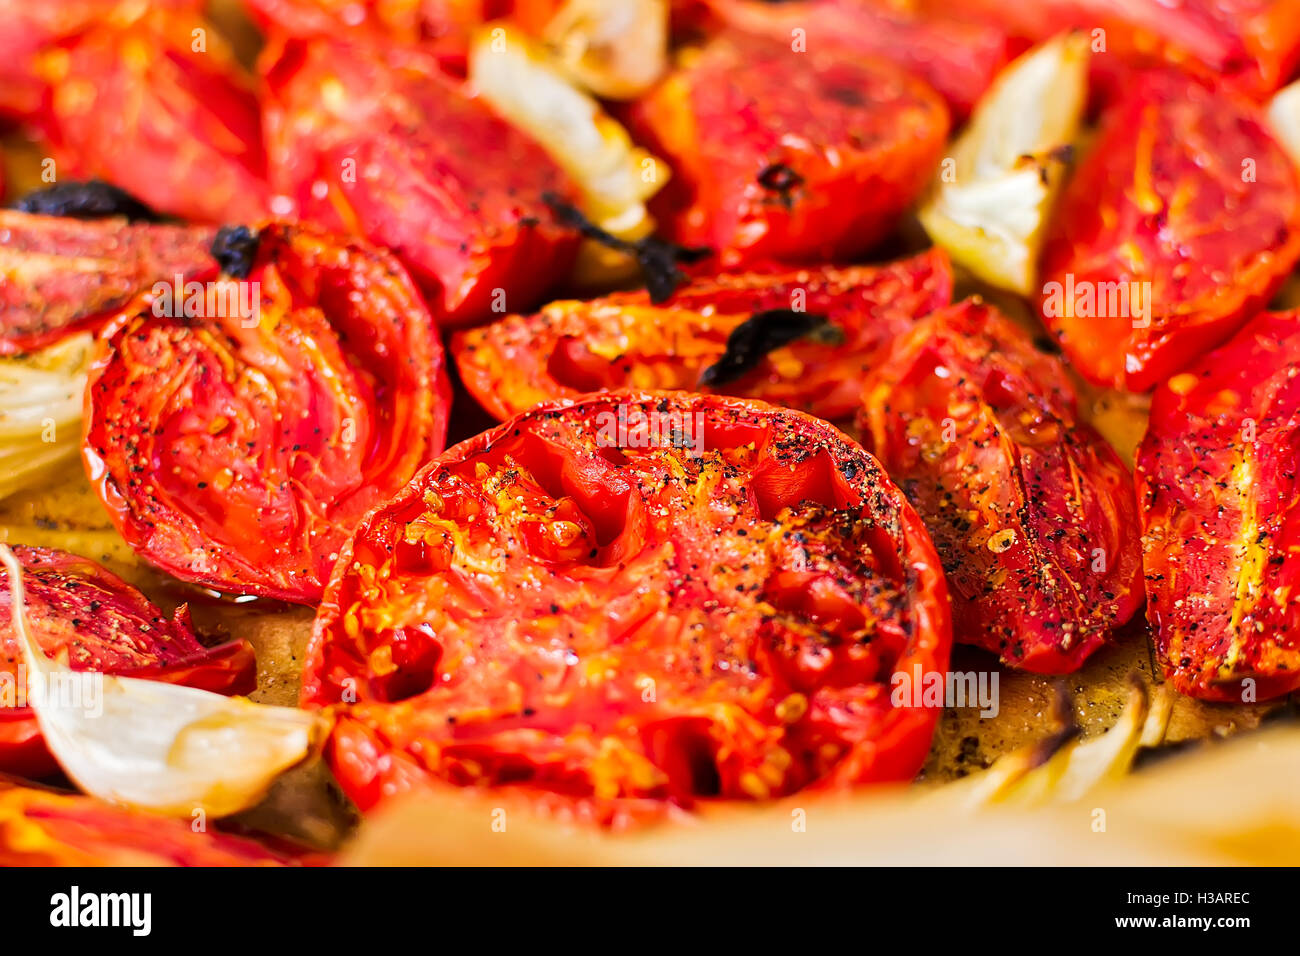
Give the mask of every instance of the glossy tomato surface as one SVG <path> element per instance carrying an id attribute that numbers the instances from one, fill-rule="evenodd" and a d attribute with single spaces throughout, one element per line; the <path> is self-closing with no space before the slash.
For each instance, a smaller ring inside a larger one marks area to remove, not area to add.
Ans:
<path id="1" fill-rule="evenodd" d="M 104 330 L 88 388 L 83 452 L 89 475 L 121 534 L 148 561 L 179 578 L 221 590 L 309 603 L 318 599 L 337 551 L 363 513 L 401 488 L 421 466 L 444 448 L 450 392 L 437 330 L 417 290 L 394 258 L 358 240 L 340 240 L 312 228 L 272 225 L 262 229 L 248 278 L 203 283 L 204 299 L 191 314 L 151 293 L 141 297 Z"/>
<path id="2" fill-rule="evenodd" d="M 1098 135 L 1064 191 L 1050 225 L 1042 262 L 1042 316 L 1079 372 L 1095 383 L 1145 392 L 1229 337 L 1242 322 L 1266 304 L 1300 257 L 1300 184 L 1294 164 L 1268 132 L 1261 112 L 1234 94 L 1186 75 L 1166 70 L 1143 74 L 1102 118 Z"/>
<path id="3" fill-rule="evenodd" d="M 939 161 L 949 126 L 947 106 L 933 89 L 890 62 L 826 44 L 796 51 L 790 41 L 726 30 L 701 47 L 680 51 L 677 69 L 631 108 L 628 117 L 635 134 L 672 167 L 673 177 L 652 206 L 678 243 L 715 248 L 721 268 L 729 269 L 764 258 L 798 262 L 848 259 L 870 248 L 893 229 L 901 214 L 928 182 Z"/>
<path id="4" fill-rule="evenodd" d="M 1280 696 L 1300 688 L 1300 609 L 1296 597 L 1300 558 L 1300 312 L 1258 315 L 1227 343 L 1154 392 L 1149 430 L 1139 450 L 1137 476 L 1144 531 L 1144 563 L 1148 615 L 1167 677 L 1180 692 L 1205 699 L 1242 702 Z"/>
<path id="5" fill-rule="evenodd" d="M 92 28 L 44 47 L 36 60 L 36 73 L 48 87 L 38 124 L 56 153 L 59 180 L 98 178 L 114 183 L 159 211 L 186 219 L 207 222 L 252 221 L 267 215 L 269 201 L 259 108 L 252 83 L 214 28 L 198 14 L 164 4 L 140 18 L 98 19 Z"/>
<path id="6" fill-rule="evenodd" d="M 215 232 L 212 228 L 129 222 L 119 218 L 89 221 L 0 209 L 0 356 L 25 352 L 47 346 L 72 333 L 102 324 L 137 294 L 151 288 L 156 281 L 173 282 L 176 275 L 191 277 L 213 269 L 214 261 L 209 251 Z"/>
<path id="7" fill-rule="evenodd" d="M 765 310 L 798 308 L 803 314 L 824 316 L 836 334 L 823 345 L 807 339 L 770 351 L 749 371 L 715 390 L 795 408 L 831 420 L 851 415 L 858 406 L 863 376 L 895 337 L 927 313 L 951 302 L 952 269 L 945 254 L 935 250 L 883 266 L 822 267 L 699 278 L 664 303 L 652 306 L 646 293 L 619 293 L 591 301 L 558 301 L 531 316 L 511 316 L 485 327 L 458 333 L 451 346 L 461 378 L 472 395 L 501 420 L 524 411 L 541 400 L 618 387 L 712 391 L 700 377 L 726 354 L 729 337 L 741 325 Z"/>
<path id="8" fill-rule="evenodd" d="M 1062 362 L 1037 350 L 1027 336 L 990 306 L 970 300 L 930 316 L 901 338 L 864 387 L 861 425 L 864 445 L 877 454 L 926 521 L 945 568 L 953 602 L 956 639 L 996 652 L 1009 665 L 1040 673 L 1063 673 L 1073 671 L 1142 605 L 1141 560 L 1132 477 L 1113 449 L 1078 416 L 1073 389 Z"/>
<path id="9" fill-rule="evenodd" d="M 33 637 L 47 655 L 63 661 L 75 671 L 94 671 L 186 685 L 220 693 L 248 693 L 257 686 L 253 647 L 243 639 L 208 648 L 199 642 L 193 631 L 185 604 L 169 619 L 137 590 L 91 560 L 60 551 L 15 545 L 13 550 L 23 568 L 28 622 Z M 44 745 L 34 712 L 27 706 L 26 673 L 21 645 L 12 629 L 11 592 L 7 576 L 0 587 L 0 751 L 0 771 L 36 777 L 54 773 L 58 766 Z"/>
<path id="10" fill-rule="evenodd" d="M 618 391 L 546 404 L 451 449 L 391 501 L 369 515 L 343 553 L 317 619 L 304 674 L 303 704 L 340 706 L 327 757 L 344 790 L 365 810 L 394 793 L 437 785 L 513 788 L 586 818 L 617 824 L 644 813 L 714 798 L 768 798 L 811 787 L 912 778 L 924 760 L 939 709 L 892 699 L 893 676 L 945 671 L 950 639 L 948 600 L 937 558 L 919 518 L 869 454 L 824 421 L 762 403 L 677 392 Z"/>
<path id="11" fill-rule="evenodd" d="M 301 216 L 331 229 L 364 236 L 394 251 L 424 288 L 441 324 L 463 325 L 534 306 L 546 289 L 566 278 L 577 248 L 577 234 L 556 223 L 544 195 L 571 195 L 572 185 L 539 145 L 501 119 L 442 74 L 434 58 L 423 51 L 394 46 L 381 51 L 368 45 L 296 40 L 269 49 L 264 59 L 267 88 L 266 121 L 273 183 L 294 201 Z"/>

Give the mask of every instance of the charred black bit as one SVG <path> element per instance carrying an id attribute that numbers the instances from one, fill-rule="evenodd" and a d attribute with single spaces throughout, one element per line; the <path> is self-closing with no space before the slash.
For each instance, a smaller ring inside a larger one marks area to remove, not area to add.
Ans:
<path id="1" fill-rule="evenodd" d="M 716 386 L 734 381 L 753 369 L 769 352 L 802 338 L 809 338 L 821 344 L 833 345 L 843 343 L 843 331 L 824 315 L 784 309 L 773 309 L 756 313 L 733 330 L 728 337 L 725 353 L 718 361 L 704 370 L 699 379 L 700 386 Z"/>
<path id="2" fill-rule="evenodd" d="M 575 230 L 585 237 L 632 256 L 637 260 L 652 302 L 657 304 L 668 300 L 679 286 L 689 279 L 678 267 L 680 263 L 691 264 L 712 256 L 712 250 L 704 247 L 685 247 L 654 236 L 648 236 L 635 242 L 620 239 L 590 222 L 579 209 L 556 194 L 548 192 L 541 197 L 552 211 L 558 222 Z"/>
<path id="3" fill-rule="evenodd" d="M 764 189 L 778 194 L 781 202 L 787 209 L 791 207 L 793 201 L 792 192 L 804 183 L 804 179 L 794 169 L 782 163 L 775 163 L 764 168 L 758 175 L 758 182 Z"/>
<path id="4" fill-rule="evenodd" d="M 246 279 L 251 272 L 255 261 L 259 243 L 259 235 L 246 226 L 224 226 L 218 231 L 210 248 L 212 254 L 225 274 L 237 279 Z"/>
<path id="5" fill-rule="evenodd" d="M 25 213 L 89 220 L 123 216 L 130 221 L 159 222 L 164 218 L 127 192 L 100 180 L 64 182 L 30 192 L 16 202 L 14 208 Z"/>

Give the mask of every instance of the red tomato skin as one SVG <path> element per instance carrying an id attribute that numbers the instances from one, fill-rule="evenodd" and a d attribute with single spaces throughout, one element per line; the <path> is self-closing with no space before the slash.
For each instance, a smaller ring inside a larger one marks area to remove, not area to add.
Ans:
<path id="1" fill-rule="evenodd" d="M 258 103 L 250 81 L 214 28 L 194 12 L 162 8 L 123 24 L 104 22 L 42 50 L 36 61 L 36 73 L 46 85 L 44 104 L 36 123 L 55 151 L 60 179 L 103 179 L 126 190 L 155 210 L 188 220 L 213 223 L 255 221 L 267 216 L 269 199 Z M 202 30 L 203 50 L 195 51 L 197 30 Z"/>
<path id="2" fill-rule="evenodd" d="M 83 454 L 89 476 L 120 533 L 148 561 L 178 578 L 224 591 L 313 604 L 319 597 L 337 551 L 363 513 L 397 490 L 444 447 L 451 392 L 436 326 L 415 286 L 394 257 L 359 240 L 338 239 L 314 227 L 273 224 L 261 229 L 256 261 L 240 295 L 260 295 L 257 315 L 171 316 L 152 293 L 139 297 L 103 330 L 87 388 Z"/>
<path id="3" fill-rule="evenodd" d="M 1300 312 L 1263 313 L 1248 323 L 1229 341 L 1154 392 L 1149 428 L 1138 451 L 1137 490 L 1142 512 L 1147 615 L 1155 634 L 1155 646 L 1167 677 L 1179 692 L 1205 700 L 1239 702 L 1279 697 L 1300 688 L 1300 613 L 1294 594 L 1300 563 Z"/>
<path id="4" fill-rule="evenodd" d="M 501 421 L 544 400 L 621 387 L 717 391 L 791 407 L 831 421 L 851 416 L 858 404 L 863 374 L 887 351 L 889 341 L 922 316 L 952 301 L 951 263 L 942 251 L 934 249 L 908 259 L 880 266 L 823 267 L 699 278 L 656 307 L 644 292 L 618 293 L 593 301 L 554 301 L 532 316 L 511 316 L 491 325 L 457 333 L 450 345 L 466 390 Z M 812 314 L 824 314 L 843 334 L 843 341 L 828 345 L 799 342 L 770 354 L 753 372 L 715 389 L 699 385 L 700 373 L 723 357 L 729 332 L 756 312 L 793 307 Z"/>
<path id="5" fill-rule="evenodd" d="M 1103 117 L 1097 139 L 1066 186 L 1050 226 L 1042 261 L 1044 321 L 1080 373 L 1096 384 L 1136 391 L 1149 390 L 1225 339 L 1271 298 L 1300 257 L 1300 182 L 1293 164 L 1269 134 L 1262 116 L 1252 105 L 1225 89 L 1213 89 L 1189 75 L 1164 70 L 1144 73 Z M 1149 307 L 1146 315 L 1134 307 L 1111 309 L 1111 289 L 1137 291 Z M 1108 300 L 1104 316 L 1080 297 L 1089 289 Z"/>
<path id="6" fill-rule="evenodd" d="M 1209 75 L 1260 100 L 1284 84 L 1300 64 L 1300 3 L 1295 0 L 1180 0 L 1175 5 L 1163 0 L 1037 0 L 1033 3 L 1009 4 L 994 0 L 944 0 L 944 6 L 955 16 L 999 24 L 1011 32 L 1036 43 L 1069 28 L 1090 31 L 1094 44 L 1093 79 L 1103 81 L 1109 94 L 1122 93 L 1132 70 L 1163 62 Z"/>
<path id="7" fill-rule="evenodd" d="M 754 0 L 707 0 L 706 7 L 717 19 L 740 29 L 773 37 L 790 43 L 800 29 L 809 49 L 826 45 L 839 45 L 856 53 L 888 60 L 927 83 L 943 96 L 955 121 L 965 120 L 1000 71 L 1024 45 L 1008 36 L 1005 30 L 991 23 L 951 18 L 942 6 L 937 11 L 928 4 L 900 4 L 885 0 L 810 0 L 772 4 Z"/>
<path id="8" fill-rule="evenodd" d="M 128 223 L 120 219 L 89 221 L 0 210 L 0 233 L 7 237 L 0 247 L 0 355 L 20 354 L 48 346 L 75 332 L 99 327 L 137 294 L 159 281 L 172 282 L 177 274 L 188 277 L 212 270 L 214 263 L 209 251 L 215 232 L 212 228 L 145 223 Z"/>
<path id="9" fill-rule="evenodd" d="M 425 291 L 441 326 L 463 326 L 536 304 L 548 287 L 567 276 L 577 249 L 578 235 L 556 223 L 543 195 L 573 196 L 573 187 L 541 147 L 451 82 L 426 52 L 394 46 L 381 52 L 361 45 L 315 40 L 286 42 L 268 50 L 262 63 L 269 93 L 265 107 L 272 180 L 277 190 L 292 199 L 300 216 L 340 232 L 362 235 L 394 251 Z"/>
<path id="10" fill-rule="evenodd" d="M 1142 604 L 1141 561 L 1132 478 L 1112 448 L 1078 417 L 1074 392 L 1061 362 L 1036 350 L 1026 335 L 989 306 L 970 300 L 929 316 L 901 338 L 864 387 L 860 425 L 864 446 L 877 455 L 925 520 L 947 571 L 957 639 L 999 654 L 1006 664 L 1035 673 L 1055 674 L 1076 671 Z"/>
<path id="11" fill-rule="evenodd" d="M 47 655 L 64 657 L 74 671 L 95 671 L 184 685 L 224 694 L 245 694 L 256 688 L 256 665 L 252 646 L 242 638 L 212 648 L 200 644 L 193 631 L 187 606 L 181 605 L 170 620 L 133 587 L 91 560 L 64 552 L 18 545 L 13 549 L 24 569 L 28 617 L 33 635 Z M 11 627 L 11 592 L 6 578 L 0 596 L 0 670 L 15 698 L 0 710 L 0 772 L 40 778 L 56 772 L 59 768 L 45 746 L 34 713 L 18 699 L 23 654 Z"/>
<path id="12" fill-rule="evenodd" d="M 934 91 L 890 62 L 828 46 L 795 53 L 790 43 L 730 30 L 679 56 L 679 66 L 628 110 L 627 118 L 634 134 L 673 168 L 673 178 L 652 202 L 652 209 L 672 238 L 685 245 L 712 247 L 722 270 L 730 270 L 765 259 L 789 262 L 851 261 L 886 236 L 927 183 L 942 154 L 949 123 L 947 108 Z"/>
<path id="13" fill-rule="evenodd" d="M 712 798 L 746 798 L 914 776 L 924 760 L 939 710 L 891 703 L 892 673 L 945 672 L 952 632 L 944 580 L 921 521 L 868 454 L 825 422 L 753 401 L 676 392 L 619 391 L 550 402 L 449 450 L 390 502 L 367 516 L 340 558 L 318 616 L 304 673 L 303 705 L 333 707 L 337 724 L 325 752 L 338 781 L 364 811 L 399 793 L 451 784 L 522 793 L 543 810 L 619 827 Z M 620 409 L 706 414 L 704 457 L 676 483 L 657 484 L 655 454 L 597 444 L 596 416 Z M 844 637 L 834 653 L 800 638 L 813 620 L 817 634 L 873 634 L 864 644 Z M 493 553 L 503 565 L 466 578 L 439 571 Z M 715 503 L 697 513 L 689 503 L 698 492 Z M 670 565 L 681 569 L 673 581 L 657 579 Z M 725 726 L 707 715 L 731 713 Z"/>
<path id="14" fill-rule="evenodd" d="M 191 822 L 112 805 L 87 796 L 22 785 L 0 778 L 0 818 L 6 822 L 0 828 L 0 866 L 24 867 L 174 866 L 279 866 L 295 862 L 293 857 L 268 848 L 252 840 L 214 830 L 194 831 Z M 303 862 L 323 862 L 308 855 Z"/>

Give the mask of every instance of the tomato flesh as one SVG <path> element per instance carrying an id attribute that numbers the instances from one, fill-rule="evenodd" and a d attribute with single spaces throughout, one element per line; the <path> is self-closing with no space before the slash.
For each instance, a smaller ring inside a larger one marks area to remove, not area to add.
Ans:
<path id="1" fill-rule="evenodd" d="M 951 629 L 942 575 L 920 520 L 870 456 L 841 433 L 816 419 L 756 402 L 700 395 L 623 391 L 545 404 L 448 451 L 393 500 L 367 517 L 341 559 L 317 619 L 304 676 L 304 705 L 341 705 L 327 756 L 344 789 L 365 810 L 393 793 L 441 784 L 522 789 L 543 803 L 560 798 L 584 816 L 617 824 L 646 804 L 690 807 L 703 798 L 773 798 L 802 788 L 910 778 L 922 764 L 939 710 L 891 702 L 893 674 L 945 670 Z"/>
<path id="2" fill-rule="evenodd" d="M 450 391 L 436 328 L 414 285 L 393 257 L 357 241 L 338 240 L 310 228 L 273 225 L 261 230 L 256 262 L 245 281 L 203 283 L 205 293 L 225 289 L 241 308 L 193 318 L 162 307 L 154 293 L 145 294 L 105 329 L 88 387 L 83 453 L 90 477 L 120 533 L 150 562 L 182 579 L 221 590 L 309 603 L 319 598 L 337 551 L 363 513 L 389 496 L 444 447 Z"/>
<path id="3" fill-rule="evenodd" d="M 1204 699 L 1240 702 L 1278 697 L 1300 688 L 1300 610 L 1294 597 L 1300 559 L 1300 312 L 1258 315 L 1224 345 L 1154 392 L 1149 430 L 1139 450 L 1137 475 L 1144 533 L 1144 564 L 1148 614 L 1166 676 L 1180 692 Z"/>
<path id="4" fill-rule="evenodd" d="M 864 445 L 876 454 L 924 517 L 944 564 L 953 601 L 956 639 L 996 652 L 1009 665 L 1042 674 L 1076 671 L 1142 604 L 1141 563 L 1133 480 L 1113 449 L 1078 416 L 1073 388 L 1061 362 L 1037 351 L 1026 335 L 989 306 L 969 301 L 932 314 L 899 340 L 864 388 L 861 423 Z"/>

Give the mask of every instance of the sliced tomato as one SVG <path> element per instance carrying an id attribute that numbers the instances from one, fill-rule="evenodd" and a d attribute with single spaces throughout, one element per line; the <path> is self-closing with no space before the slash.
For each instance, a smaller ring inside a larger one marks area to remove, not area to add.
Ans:
<path id="1" fill-rule="evenodd" d="M 262 229 L 249 275 L 243 280 L 209 281 L 201 289 L 215 309 L 185 297 L 192 310 L 148 292 L 107 326 L 89 381 L 83 451 L 89 475 L 120 533 L 147 560 L 181 579 L 223 590 L 311 603 L 319 597 L 337 551 L 363 513 L 398 490 L 444 446 L 450 392 L 436 327 L 416 288 L 394 258 L 358 240 L 339 240 L 313 228 L 272 225 Z"/>
<path id="2" fill-rule="evenodd" d="M 456 334 L 451 346 L 463 384 L 482 405 L 501 420 L 517 414 L 543 400 L 617 387 L 714 391 L 756 398 L 805 411 L 830 420 L 852 415 L 858 404 L 863 376 L 892 340 L 920 317 L 952 301 L 952 272 L 945 254 L 936 250 L 884 266 L 821 267 L 798 271 L 726 275 L 700 279 L 681 289 L 663 305 L 652 305 L 646 293 L 618 293 L 595 301 L 555 301 L 533 316 L 511 316 L 489 326 Z M 702 374 L 725 356 L 729 336 L 756 314 L 771 309 L 790 309 L 792 305 L 811 315 L 821 314 L 835 331 L 836 345 L 801 340 L 763 355 L 750 371 L 714 389 L 700 383 Z"/>
<path id="3" fill-rule="evenodd" d="M 214 28 L 195 12 L 163 6 L 138 19 L 97 21 L 93 28 L 40 50 L 35 71 L 48 88 L 39 124 L 56 153 L 59 178 L 100 178 L 116 184 L 157 210 L 186 219 L 209 222 L 246 221 L 266 216 L 269 206 L 259 109 L 250 81 Z"/>
<path id="4" fill-rule="evenodd" d="M 1122 92 L 1129 74 L 1125 66 L 1141 66 L 1160 61 L 1203 71 L 1259 99 L 1275 90 L 1289 78 L 1300 61 L 1300 2 L 1296 0 L 1051 0 L 1036 0 L 1032 3 L 1007 3 L 1002 0 L 939 0 L 950 15 L 1000 24 L 1014 33 L 1038 43 L 1068 28 L 1088 30 L 1094 38 L 1094 68 L 1110 90 Z"/>
<path id="5" fill-rule="evenodd" d="M 1300 688 L 1300 608 L 1295 597 L 1300 561 L 1300 312 L 1258 315 L 1225 344 L 1155 391 L 1148 432 L 1139 449 L 1137 475 L 1144 533 L 1144 563 L 1148 613 L 1166 675 L 1179 691 L 1202 699 L 1240 702 L 1281 696 Z"/>
<path id="6" fill-rule="evenodd" d="M 230 866 L 281 865 L 293 862 L 293 858 L 246 838 L 217 831 L 194 830 L 191 822 L 111 805 L 89 797 L 20 785 L 0 778 L 0 866 Z"/>
<path id="7" fill-rule="evenodd" d="M 577 234 L 557 224 L 543 198 L 547 193 L 575 196 L 572 185 L 539 145 L 452 84 L 424 52 L 392 46 L 382 53 L 374 48 L 319 41 L 290 41 L 267 54 L 266 74 L 270 97 L 266 109 L 273 183 L 295 201 L 302 216 L 337 230 L 362 235 L 395 251 L 426 290 L 440 323 L 462 325 L 533 306 L 548 287 L 567 276 L 577 249 Z"/>
<path id="8" fill-rule="evenodd" d="M 1095 384 L 1146 391 L 1229 337 L 1242 322 L 1267 303 L 1300 257 L 1300 181 L 1290 159 L 1269 133 L 1263 112 L 1225 89 L 1216 89 L 1186 74 L 1162 71 L 1145 73 L 1103 117 L 1095 142 L 1066 186 L 1049 229 L 1042 261 L 1042 316 L 1077 369 Z"/>
<path id="9" fill-rule="evenodd" d="M 1140 549 L 1132 478 L 1114 450 L 1078 417 L 1074 392 L 1061 361 L 1039 352 L 1025 334 L 991 307 L 971 299 L 926 318 L 898 340 L 889 356 L 867 380 L 860 423 L 865 446 L 877 455 L 924 518 L 944 564 L 953 603 L 956 639 L 995 652 L 1009 665 L 1039 673 L 1072 672 L 1142 605 Z"/>
<path id="10" fill-rule="evenodd" d="M 1005 30 L 992 23 L 952 18 L 942 4 L 872 0 L 808 0 L 773 4 L 756 0 L 707 0 L 708 9 L 724 22 L 749 31 L 766 34 L 789 43 L 801 36 L 809 48 L 838 44 L 859 53 L 888 60 L 924 80 L 945 98 L 955 119 L 964 119 L 1000 71 L 1024 45 L 1010 38 Z"/>
<path id="11" fill-rule="evenodd" d="M 79 330 L 97 327 L 138 294 L 160 281 L 172 283 L 177 275 L 187 278 L 212 269 L 214 264 L 209 248 L 215 235 L 213 228 L 127 222 L 119 218 L 91 221 L 0 210 L 0 356 L 37 350 Z"/>
<path id="12" fill-rule="evenodd" d="M 343 553 L 317 618 L 304 675 L 304 705 L 341 705 L 327 756 L 343 788 L 364 810 L 396 792 L 439 785 L 519 788 L 549 808 L 561 803 L 583 818 L 618 824 L 650 807 L 690 807 L 708 798 L 768 798 L 798 790 L 913 777 L 925 758 L 939 709 L 892 698 L 893 676 L 945 671 L 951 627 L 942 572 L 919 517 L 873 459 L 841 432 L 810 416 L 747 400 L 673 392 L 618 391 L 544 404 L 448 451 L 389 503 L 369 514 Z"/>
<path id="13" fill-rule="evenodd" d="M 169 620 L 143 594 L 91 560 L 59 551 L 18 545 L 13 549 L 24 569 L 28 613 L 33 635 L 47 655 L 63 660 L 75 671 L 93 671 L 186 685 L 220 693 L 248 693 L 257 686 L 253 647 L 243 639 L 208 648 L 200 643 L 193 632 L 187 606 L 181 605 Z M 0 771 L 39 778 L 53 773 L 59 768 L 45 746 L 34 712 L 27 706 L 26 676 L 21 646 L 11 626 L 11 593 L 6 579 L 0 597 Z"/>
<path id="14" fill-rule="evenodd" d="M 887 61 L 829 45 L 792 49 L 792 42 L 727 30 L 701 48 L 682 51 L 677 69 L 629 110 L 632 131 L 672 167 L 674 178 L 651 205 L 658 218 L 683 245 L 713 247 L 726 270 L 764 258 L 786 261 L 822 261 L 851 258 L 873 246 L 894 228 L 901 214 L 924 188 L 940 159 L 948 127 L 948 112 L 942 100 L 928 85 Z"/>

